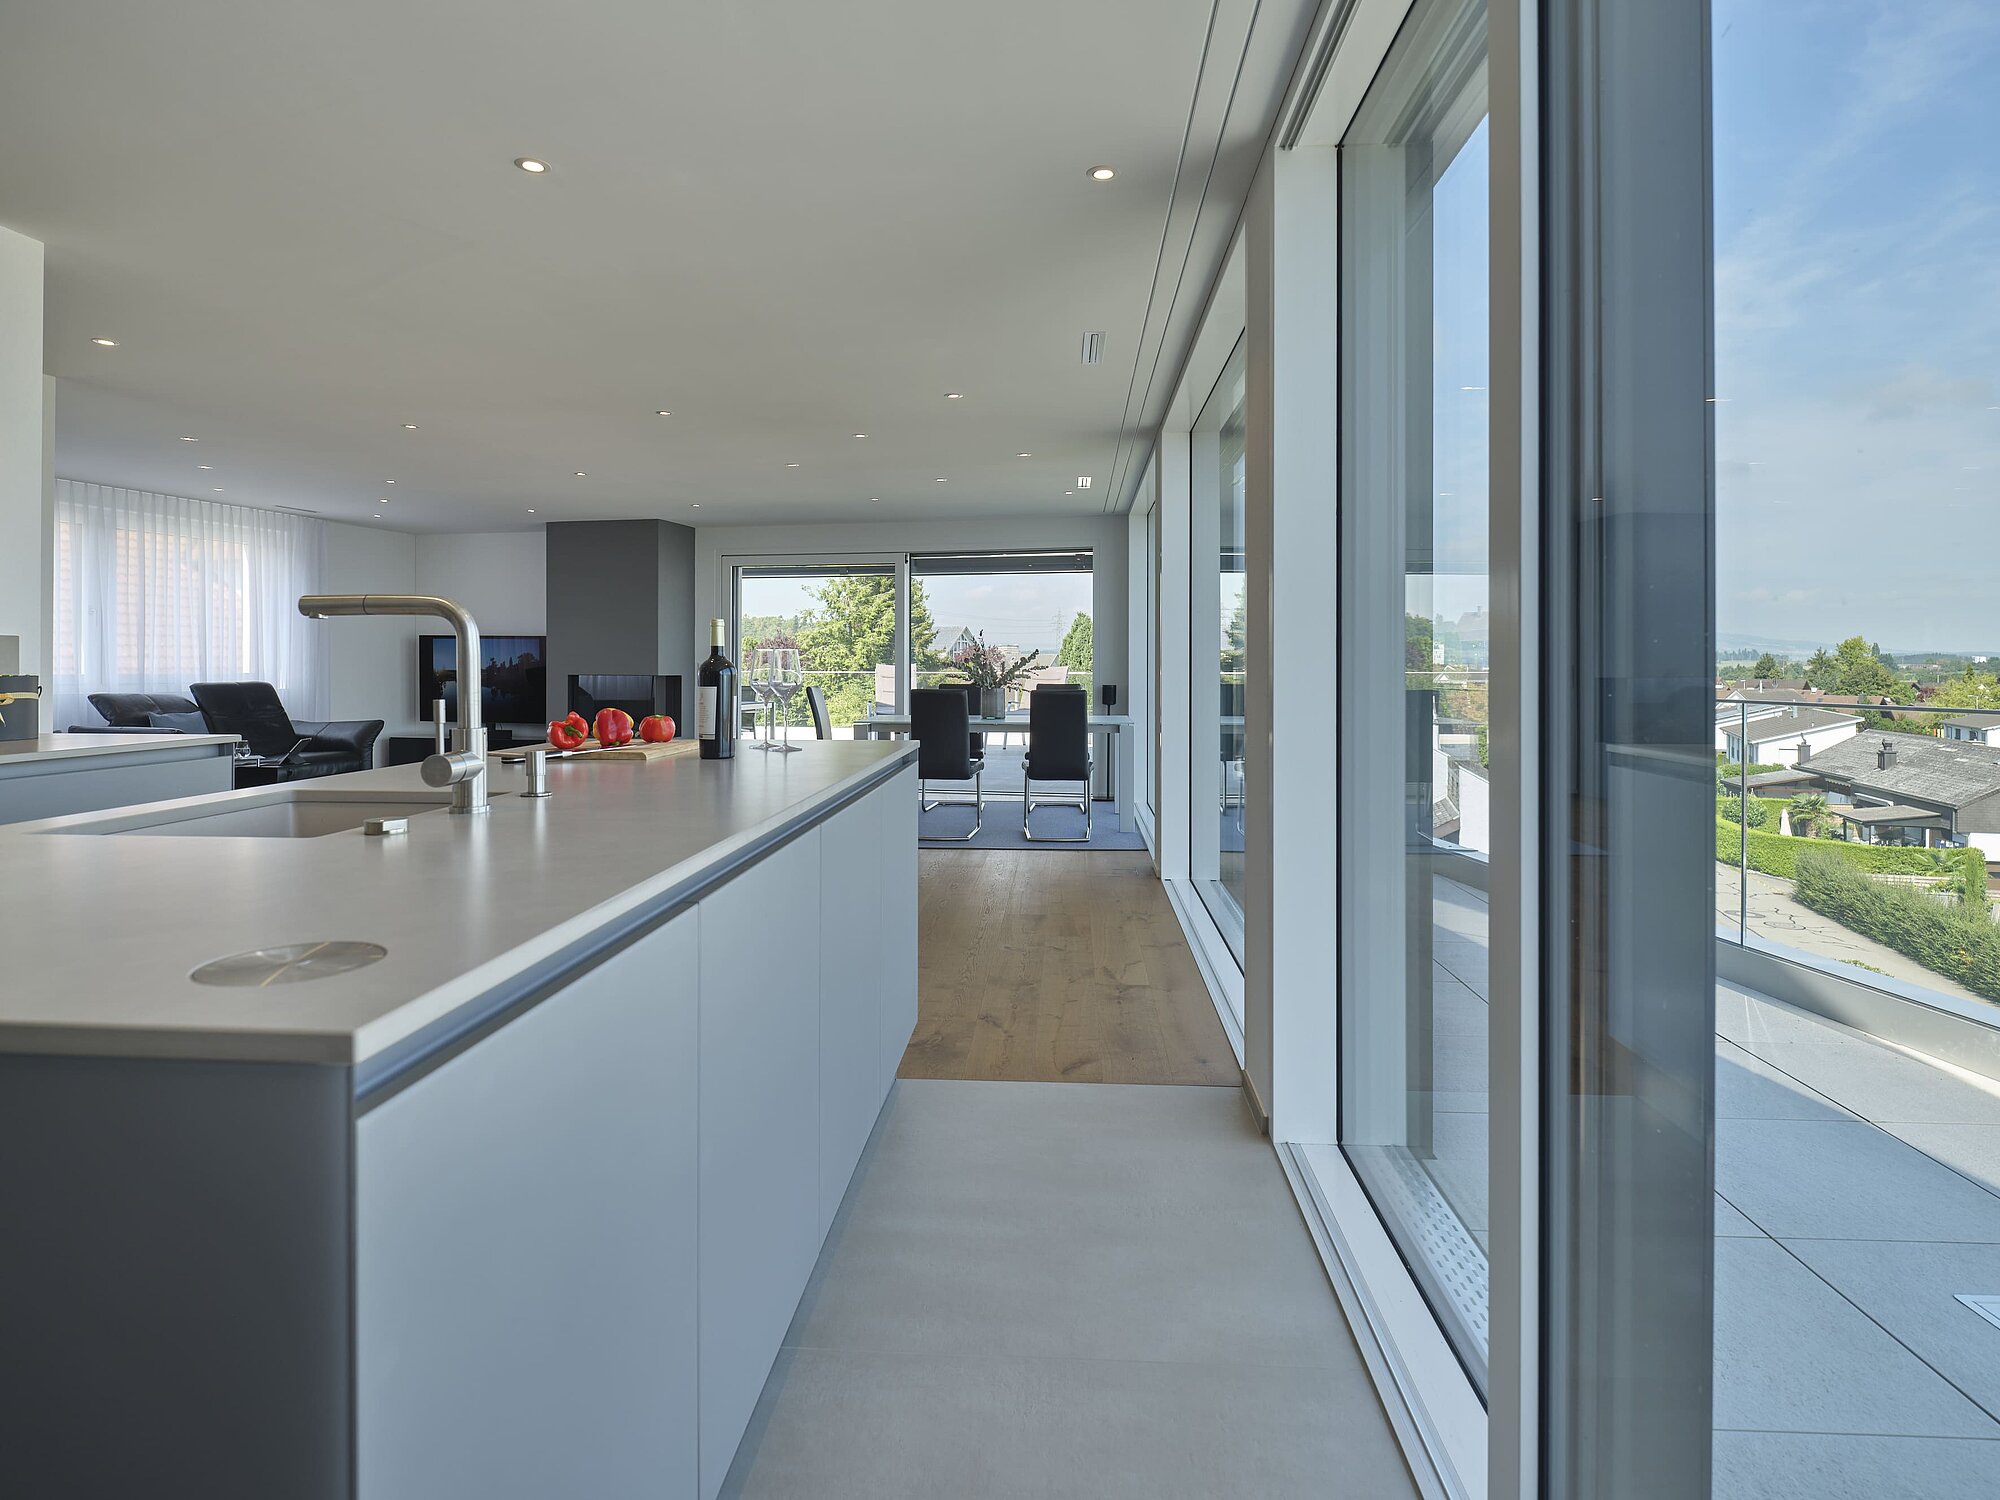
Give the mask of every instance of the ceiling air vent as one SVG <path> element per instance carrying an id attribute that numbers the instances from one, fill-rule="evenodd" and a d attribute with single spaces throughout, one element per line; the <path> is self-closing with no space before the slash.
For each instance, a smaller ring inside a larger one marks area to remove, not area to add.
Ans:
<path id="1" fill-rule="evenodd" d="M 1105 336 L 1102 331 L 1084 333 L 1082 338 L 1081 349 L 1081 362 L 1086 365 L 1096 365 L 1102 362 Z"/>
<path id="2" fill-rule="evenodd" d="M 304 515 L 318 515 L 322 513 L 317 510 L 290 506 L 276 505 L 272 509 L 283 512 Z"/>

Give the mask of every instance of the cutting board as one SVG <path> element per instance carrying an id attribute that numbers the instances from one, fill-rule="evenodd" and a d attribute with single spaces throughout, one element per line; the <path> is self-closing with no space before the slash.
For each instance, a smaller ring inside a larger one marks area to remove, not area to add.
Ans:
<path id="1" fill-rule="evenodd" d="M 572 752 L 558 752 L 551 763 L 560 765 L 573 758 L 579 763 L 597 762 L 654 762 L 698 753 L 699 741 L 691 738 L 678 738 L 664 744 L 637 742 L 605 750 L 593 738 Z M 526 750 L 511 749 L 499 755 L 504 764 L 526 760 Z"/>

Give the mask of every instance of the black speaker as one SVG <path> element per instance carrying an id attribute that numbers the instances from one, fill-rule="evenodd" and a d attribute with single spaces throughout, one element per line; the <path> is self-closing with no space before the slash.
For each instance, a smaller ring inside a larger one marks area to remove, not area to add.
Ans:
<path id="1" fill-rule="evenodd" d="M 1118 693 L 1117 686 L 1111 683 L 1104 683 L 1101 688 L 1101 697 L 1104 708 L 1108 712 L 1114 708 L 1117 702 Z"/>

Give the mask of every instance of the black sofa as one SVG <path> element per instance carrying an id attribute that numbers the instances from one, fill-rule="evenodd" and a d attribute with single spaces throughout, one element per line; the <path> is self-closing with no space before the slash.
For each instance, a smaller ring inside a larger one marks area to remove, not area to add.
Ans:
<path id="1" fill-rule="evenodd" d="M 372 769 L 374 744 L 384 728 L 384 721 L 292 721 L 272 685 L 263 682 L 195 683 L 189 689 L 210 733 L 239 735 L 255 756 L 286 759 L 284 779 L 302 779 Z"/>

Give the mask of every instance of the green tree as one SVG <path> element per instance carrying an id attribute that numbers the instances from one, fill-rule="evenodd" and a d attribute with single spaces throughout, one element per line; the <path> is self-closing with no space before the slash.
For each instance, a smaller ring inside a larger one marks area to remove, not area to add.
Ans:
<path id="1" fill-rule="evenodd" d="M 876 666 L 894 662 L 895 590 L 893 577 L 864 574 L 829 578 L 814 591 L 816 607 L 800 620 L 797 632 L 802 667 L 826 693 L 830 716 L 836 724 L 848 724 L 863 716 L 874 699 L 873 676 Z M 909 637 L 917 669 L 933 669 L 944 665 L 933 644 L 937 629 L 921 581 L 911 579 Z M 802 697 L 793 704 L 795 718 L 804 710 Z"/>
<path id="2" fill-rule="evenodd" d="M 1928 703 L 1939 708 L 1960 710 L 1973 709 L 2000 710 L 2000 677 L 1980 673 L 1974 664 L 1967 663 L 1962 675 L 1943 681 L 1933 691 Z"/>
<path id="3" fill-rule="evenodd" d="M 1055 664 L 1073 669 L 1086 677 L 1092 673 L 1094 643 L 1092 618 L 1088 613 L 1078 612 L 1059 646 Z"/>
<path id="4" fill-rule="evenodd" d="M 1811 838 L 1819 837 L 1823 826 L 1829 822 L 1828 801 L 1823 793 L 1807 792 L 1792 798 L 1789 805 L 1791 828 L 1795 835 Z"/>
<path id="5" fill-rule="evenodd" d="M 1224 631 L 1219 663 L 1221 674 L 1241 676 L 1246 670 L 1247 619 L 1245 598 L 1238 597 Z"/>
<path id="6" fill-rule="evenodd" d="M 1805 676 L 1813 687 L 1822 691 L 1832 690 L 1838 677 L 1838 668 L 1834 659 L 1824 648 L 1816 649 L 1805 665 Z"/>
<path id="7" fill-rule="evenodd" d="M 1898 678 L 1882 662 L 1878 648 L 1870 646 L 1860 635 L 1842 641 L 1835 650 L 1833 661 L 1836 679 L 1832 684 L 1815 683 L 1815 687 L 1826 687 L 1844 694 L 1894 697 L 1901 688 Z"/>
<path id="8" fill-rule="evenodd" d="M 1752 669 L 1752 677 L 1765 681 L 1780 676 L 1779 664 L 1772 654 L 1766 652 L 1759 657 Z"/>

